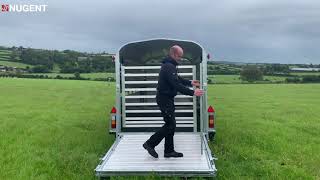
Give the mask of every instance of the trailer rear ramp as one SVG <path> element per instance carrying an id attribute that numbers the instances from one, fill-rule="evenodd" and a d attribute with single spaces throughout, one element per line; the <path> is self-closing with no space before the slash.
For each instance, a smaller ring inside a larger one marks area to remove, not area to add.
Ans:
<path id="1" fill-rule="evenodd" d="M 184 154 L 184 157 L 180 158 L 164 158 L 164 141 L 161 142 L 155 149 L 159 155 L 159 158 L 154 158 L 148 154 L 146 150 L 141 145 L 153 134 L 145 132 L 143 133 L 121 133 L 113 145 L 103 158 L 100 164 L 95 170 L 97 176 L 100 177 L 114 176 L 133 175 L 149 175 L 153 173 L 163 176 L 179 176 L 183 177 L 198 176 L 214 176 L 216 172 L 215 165 L 205 137 L 201 133 L 185 132 L 177 132 L 174 137 L 175 145 L 175 150 Z"/>

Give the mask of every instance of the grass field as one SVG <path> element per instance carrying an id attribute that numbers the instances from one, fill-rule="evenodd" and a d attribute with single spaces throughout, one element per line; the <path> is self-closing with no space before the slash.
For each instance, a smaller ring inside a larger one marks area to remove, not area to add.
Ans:
<path id="1" fill-rule="evenodd" d="M 293 72 L 289 74 L 301 76 L 310 75 L 320 75 L 320 72 Z"/>
<path id="2" fill-rule="evenodd" d="M 17 62 L 4 61 L 0 61 L 0 65 L 11 67 L 24 68 L 26 68 L 28 65 L 31 69 L 33 66 L 33 65 L 26 64 Z"/>
<path id="3" fill-rule="evenodd" d="M 115 76 L 114 73 L 81 73 L 80 76 L 86 78 L 94 79 L 95 78 L 102 78 L 113 77 Z M 48 75 L 50 77 L 57 77 L 55 76 L 59 75 L 63 77 L 74 77 L 74 73 L 32 73 L 30 74 L 39 75 Z"/>
<path id="4" fill-rule="evenodd" d="M 114 137 L 106 133 L 110 110 L 114 103 L 115 88 L 113 83 L 86 81 L 73 81 L 0 78 L 0 138 L 0 155 L 1 159 L 0 174 L 0 179 L 95 179 L 93 170 L 99 161 L 99 157 L 112 145 Z M 300 84 L 296 85 L 274 84 L 259 84 L 255 85 L 209 85 L 209 104 L 214 105 L 217 119 L 216 123 L 217 129 L 216 141 L 210 144 L 213 151 L 219 159 L 216 163 L 219 179 L 320 179 L 320 173 L 320 114 L 320 96 L 319 92 L 320 84 Z M 160 179 L 152 176 L 140 179 Z M 124 179 L 137 179 L 125 177 Z"/>
<path id="5" fill-rule="evenodd" d="M 259 85 L 215 85 L 209 87 L 209 103 L 215 106 L 217 114 L 217 131 L 216 142 L 210 145 L 218 158 L 217 165 L 219 172 L 218 177 L 229 179 L 258 179 L 262 178 L 267 179 L 319 179 L 320 177 L 320 113 L 320 93 L 319 95 L 320 84 L 297 85 L 275 84 L 261 84 Z"/>
<path id="6" fill-rule="evenodd" d="M 24 79 L 0 79 L 0 115 L 1 119 L 0 124 L 0 155 L 1 159 L 0 174 L 0 179 L 93 179 L 94 175 L 93 170 L 99 161 L 99 157 L 110 147 L 113 142 L 113 137 L 106 133 L 107 123 L 109 116 L 109 111 L 113 104 L 114 97 L 112 92 L 115 90 L 114 85 L 103 82 L 85 81 L 42 80 Z"/>
<path id="7" fill-rule="evenodd" d="M 61 69 L 60 68 L 58 64 L 54 63 L 52 71 L 52 73 L 59 73 Z"/>
<path id="8" fill-rule="evenodd" d="M 210 75 L 208 76 L 214 83 L 219 84 L 239 84 L 243 82 L 240 78 L 240 75 Z M 285 82 L 286 77 L 274 76 L 264 76 L 264 80 L 266 80 L 261 82 L 266 83 L 270 83 L 281 82 Z M 268 80 L 270 81 L 265 81 Z"/>
<path id="9" fill-rule="evenodd" d="M 11 51 L 7 50 L 0 50 L 0 61 L 9 61 L 10 59 Z"/>
<path id="10" fill-rule="evenodd" d="M 8 60 L 9 61 L 10 60 L 10 56 L 4 55 L 0 55 L 0 59 L 5 61 Z"/>
<path id="11" fill-rule="evenodd" d="M 9 50 L 0 50 L 0 56 L 3 55 L 10 55 L 11 53 L 11 51 Z"/>

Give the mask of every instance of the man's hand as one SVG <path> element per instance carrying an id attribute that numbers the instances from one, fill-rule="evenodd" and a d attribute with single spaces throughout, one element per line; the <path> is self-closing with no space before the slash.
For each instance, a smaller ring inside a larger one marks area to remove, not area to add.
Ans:
<path id="1" fill-rule="evenodd" d="M 192 83 L 192 86 L 200 87 L 200 83 L 199 80 L 192 80 L 191 85 Z"/>
<path id="2" fill-rule="evenodd" d="M 197 96 L 201 96 L 205 93 L 204 92 L 202 89 L 198 89 L 198 88 L 194 90 L 194 95 Z"/>

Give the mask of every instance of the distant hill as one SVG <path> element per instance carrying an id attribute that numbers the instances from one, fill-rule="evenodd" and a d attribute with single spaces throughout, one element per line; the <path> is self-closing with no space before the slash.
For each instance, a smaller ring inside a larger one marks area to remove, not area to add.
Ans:
<path id="1" fill-rule="evenodd" d="M 12 51 L 8 50 L 0 49 L 0 61 L 10 61 L 11 59 L 11 57 Z"/>
<path id="2" fill-rule="evenodd" d="M 33 65 L 16 62 L 8 61 L 0 61 L 0 66 L 14 67 L 26 69 L 27 67 L 32 68 L 33 66 Z"/>
<path id="3" fill-rule="evenodd" d="M 64 51 L 53 50 L 39 49 L 19 47 L 8 47 L 0 46 L 0 61 L 2 61 L 2 65 L 19 67 L 24 68 L 28 66 L 32 69 L 27 70 L 34 73 L 48 73 L 52 72 L 69 73 L 73 73 L 77 72 L 81 73 L 114 72 L 114 64 L 112 60 L 112 54 L 106 53 L 89 53 L 81 52 L 70 50 L 62 50 Z"/>
<path id="4" fill-rule="evenodd" d="M 219 61 L 209 60 L 209 63 L 222 64 L 228 64 L 241 65 L 248 64 L 243 62 L 239 62 L 225 61 Z"/>
<path id="5" fill-rule="evenodd" d="M 24 68 L 29 67 L 28 71 L 32 73 L 48 73 L 52 72 L 57 73 L 76 73 L 74 72 L 84 73 L 114 72 L 114 64 L 112 58 L 113 54 L 103 52 L 101 53 L 92 53 L 80 52 L 72 50 L 62 50 L 64 51 L 42 49 L 26 48 L 21 46 L 17 47 L 8 47 L 0 46 L 0 60 L 2 65 Z M 219 60 L 209 60 L 208 64 L 213 65 L 207 72 L 227 74 L 238 74 L 242 67 L 246 65 L 257 65 L 261 67 L 266 67 L 270 69 L 276 69 L 276 72 L 284 67 L 287 69 L 286 64 L 274 63 L 252 63 L 242 62 L 226 61 L 217 59 Z M 290 68 L 320 68 L 320 65 L 304 64 L 289 64 Z M 222 66 L 214 66 L 219 64 Z"/>

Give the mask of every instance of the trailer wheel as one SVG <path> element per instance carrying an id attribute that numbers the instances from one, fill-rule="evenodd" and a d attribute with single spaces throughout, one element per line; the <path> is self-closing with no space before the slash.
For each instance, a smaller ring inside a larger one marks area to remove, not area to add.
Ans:
<path id="1" fill-rule="evenodd" d="M 212 141 L 213 141 L 215 136 L 215 132 L 210 132 L 209 135 L 209 140 Z"/>

